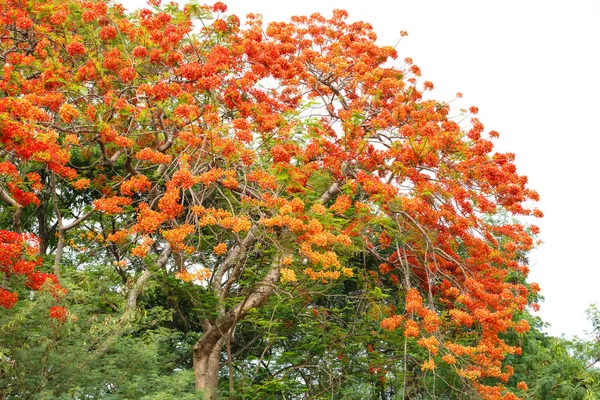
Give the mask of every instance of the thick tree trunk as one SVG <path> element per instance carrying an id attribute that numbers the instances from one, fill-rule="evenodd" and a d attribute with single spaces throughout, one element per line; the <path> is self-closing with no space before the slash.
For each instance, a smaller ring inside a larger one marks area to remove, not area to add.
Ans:
<path id="1" fill-rule="evenodd" d="M 212 349 L 195 349 L 193 359 L 193 367 L 195 378 L 196 389 L 203 394 L 206 400 L 216 400 L 217 396 L 218 382 L 218 376 L 220 368 L 220 361 L 221 349 L 224 342 L 224 338 L 215 343 Z"/>

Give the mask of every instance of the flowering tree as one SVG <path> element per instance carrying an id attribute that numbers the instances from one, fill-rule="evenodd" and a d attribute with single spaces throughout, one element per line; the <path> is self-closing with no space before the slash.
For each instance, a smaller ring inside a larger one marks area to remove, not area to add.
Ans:
<path id="1" fill-rule="evenodd" d="M 423 372 L 433 374 L 442 363 L 485 398 L 516 398 L 502 386 L 513 372 L 502 364 L 504 356 L 521 350 L 504 342 L 500 335 L 507 331 L 526 332 L 527 322 L 516 318 L 538 286 L 525 284 L 528 271 L 522 255 L 533 247 L 536 231 L 510 219 L 515 216 L 542 214 L 529 206 L 539 197 L 527 187 L 527 178 L 516 173 L 514 155 L 493 153 L 494 130 L 486 134 L 473 106 L 469 128 L 449 118 L 449 104 L 422 98 L 434 84 L 419 81 L 420 71 L 408 58 L 401 67 L 388 66 L 397 56 L 395 48 L 375 45 L 375 34 L 366 22 L 346 23 L 346 12 L 337 10 L 329 20 L 317 14 L 263 27 L 260 18 L 250 15 L 245 29 L 236 16 L 222 16 L 226 5 L 177 7 L 152 1 L 149 8 L 128 15 L 122 6 L 99 1 L 32 1 L 2 0 L 0 135 L 3 163 L 1 200 L 5 210 L 14 209 L 14 232 L 21 232 L 22 209 L 34 210 L 45 195 L 49 218 L 31 231 L 49 239 L 55 231 L 59 240 L 52 246 L 54 275 L 60 277 L 63 254 L 77 250 L 67 235 L 86 234 L 86 251 L 106 251 L 127 288 L 127 306 L 123 321 L 134 318 L 138 296 L 153 275 L 163 271 L 207 288 L 216 298 L 214 311 L 201 319 L 203 333 L 194 347 L 195 386 L 215 398 L 222 348 L 230 340 L 239 322 L 277 293 L 298 290 L 312 283 L 357 278 L 370 290 L 391 290 L 401 299 L 395 305 L 380 297 L 382 330 L 400 331 L 406 340 L 419 346 L 428 354 L 420 360 Z M 378 270 L 353 268 L 347 258 L 360 254 L 380 264 Z M 66 195 L 75 199 L 65 211 Z"/>

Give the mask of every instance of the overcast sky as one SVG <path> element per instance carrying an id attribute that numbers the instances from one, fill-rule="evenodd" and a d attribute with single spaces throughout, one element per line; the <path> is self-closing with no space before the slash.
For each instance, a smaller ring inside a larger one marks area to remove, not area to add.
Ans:
<path id="1" fill-rule="evenodd" d="M 228 14 L 238 15 L 242 21 L 249 12 L 263 15 L 265 22 L 318 12 L 328 17 L 335 8 L 347 9 L 351 20 L 363 20 L 372 24 L 381 45 L 396 45 L 400 30 L 409 31 L 398 47 L 399 61 L 409 56 L 422 69 L 422 81 L 429 80 L 436 84 L 432 96 L 440 100 L 452 100 L 457 91 L 464 94 L 460 108 L 478 105 L 480 119 L 487 129 L 501 132 L 495 148 L 515 153 L 519 173 L 529 176 L 530 186 L 541 194 L 540 206 L 546 217 L 536 222 L 542 229 L 541 239 L 546 242 L 530 256 L 532 281 L 538 282 L 546 299 L 539 314 L 550 325 L 549 334 L 581 335 L 592 326 L 586 321 L 585 310 L 589 304 L 600 301 L 600 258 L 597 253 L 600 224 L 598 189 L 600 130 L 597 120 L 600 115 L 600 0 L 488 0 L 391 0 L 310 0 L 282 1 L 252 0 L 223 0 L 229 7 Z M 130 8 L 144 7 L 144 0 L 122 2 Z"/>

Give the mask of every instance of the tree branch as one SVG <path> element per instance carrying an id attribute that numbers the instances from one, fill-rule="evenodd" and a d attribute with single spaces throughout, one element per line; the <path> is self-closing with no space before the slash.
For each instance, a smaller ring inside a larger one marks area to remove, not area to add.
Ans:
<path id="1" fill-rule="evenodd" d="M 128 295 L 126 310 L 121 319 L 122 322 L 129 320 L 134 317 L 137 303 L 137 299 L 143 287 L 152 275 L 153 274 L 149 269 L 145 269 L 130 289 Z M 167 262 L 172 250 L 171 246 L 167 244 L 161 253 L 155 264 L 156 268 L 159 269 L 163 267 Z"/>
<path id="2" fill-rule="evenodd" d="M 13 219 L 13 228 L 16 233 L 21 234 L 22 230 L 20 218 L 21 216 L 23 207 L 15 200 L 2 188 L 0 188 L 0 199 L 8 203 L 16 208 L 14 212 Z"/>
<path id="3" fill-rule="evenodd" d="M 194 352 L 198 356 L 207 354 L 212 351 L 219 341 L 223 338 L 223 334 L 227 332 L 240 320 L 246 316 L 251 309 L 258 308 L 263 305 L 274 291 L 280 275 L 280 257 L 278 256 L 273 261 L 267 273 L 257 285 L 255 290 L 235 306 L 222 317 L 216 320 L 202 336 L 194 346 Z"/>

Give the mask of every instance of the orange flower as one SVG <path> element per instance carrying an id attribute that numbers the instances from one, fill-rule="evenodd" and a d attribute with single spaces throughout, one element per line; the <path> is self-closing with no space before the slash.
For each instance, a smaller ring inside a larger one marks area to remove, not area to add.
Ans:
<path id="1" fill-rule="evenodd" d="M 342 214 L 346 212 L 350 207 L 352 203 L 352 202 L 349 196 L 345 195 L 342 194 L 337 197 L 335 202 L 330 208 L 330 210 L 334 211 L 340 214 Z"/>
<path id="2" fill-rule="evenodd" d="M 62 120 L 66 123 L 68 124 L 72 122 L 73 120 L 79 116 L 79 112 L 72 104 L 66 103 L 60 107 L 59 111 L 59 115 Z"/>
<path id="3" fill-rule="evenodd" d="M 290 162 L 291 157 L 290 155 L 284 146 L 280 145 L 275 145 L 271 150 L 271 151 L 273 158 L 273 162 L 276 164 L 286 164 Z"/>
<path id="4" fill-rule="evenodd" d="M 317 214 L 324 215 L 327 209 L 320 203 L 316 203 L 311 207 L 311 211 Z"/>
<path id="5" fill-rule="evenodd" d="M 197 272 L 194 274 L 194 278 L 198 280 L 205 280 L 209 279 L 211 275 L 211 271 L 207 268 L 201 267 L 203 268 L 199 268 Z"/>
<path id="6" fill-rule="evenodd" d="M 79 190 L 83 190 L 87 188 L 88 188 L 91 183 L 91 182 L 89 179 L 85 178 L 81 178 L 72 183 L 72 185 L 75 189 Z"/>
<path id="7" fill-rule="evenodd" d="M 135 175 L 121 184 L 121 192 L 127 196 L 131 196 L 137 193 L 141 193 L 146 192 L 150 189 L 152 184 L 146 176 L 142 175 Z"/>
<path id="8" fill-rule="evenodd" d="M 394 315 L 394 316 L 387 318 L 386 318 L 381 322 L 380 326 L 382 329 L 390 331 L 394 330 L 400 326 L 402 322 L 402 317 L 398 315 Z"/>
<path id="9" fill-rule="evenodd" d="M 424 347 L 430 352 L 434 355 L 437 355 L 439 342 L 435 336 L 429 336 L 431 337 L 423 338 L 419 339 L 417 343 L 421 346 Z"/>
<path id="10" fill-rule="evenodd" d="M 226 12 L 227 10 L 227 5 L 222 2 L 218 1 L 217 2 L 216 1 L 212 7 L 213 11 L 214 12 Z"/>
<path id="11" fill-rule="evenodd" d="M 159 201 L 158 205 L 161 212 L 162 212 L 170 218 L 174 218 L 178 216 L 183 212 L 184 208 L 180 202 L 181 194 L 179 189 L 174 187 L 168 187 L 167 190 L 163 196 Z"/>
<path id="12" fill-rule="evenodd" d="M 222 255 L 227 253 L 227 245 L 224 243 L 220 243 L 216 246 L 214 246 L 214 251 L 216 255 Z"/>
<path id="13" fill-rule="evenodd" d="M 130 205 L 132 201 L 130 198 L 118 196 L 114 196 L 112 197 L 95 200 L 93 203 L 95 208 L 99 211 L 104 212 L 108 214 L 117 214 L 123 211 L 123 206 Z"/>
<path id="14" fill-rule="evenodd" d="M 135 157 L 139 160 L 146 161 L 158 164 L 170 164 L 173 158 L 169 155 L 153 150 L 149 148 L 145 148 L 136 153 Z"/>
<path id="15" fill-rule="evenodd" d="M 127 240 L 128 234 L 127 230 L 120 230 L 116 232 L 107 236 L 106 239 L 109 243 L 110 242 L 121 244 L 125 243 Z"/>
<path id="16" fill-rule="evenodd" d="M 131 253 L 132 255 L 137 257 L 144 258 L 147 254 L 149 250 L 150 249 L 146 246 L 140 245 L 142 246 L 137 246 L 133 248 L 132 247 Z"/>
<path id="17" fill-rule="evenodd" d="M 415 312 L 419 313 L 423 309 L 422 298 L 417 290 L 413 288 L 408 290 L 406 297 L 406 312 Z"/>
<path id="18" fill-rule="evenodd" d="M 168 215 L 164 213 L 155 211 L 150 208 L 147 203 L 141 203 L 138 208 L 138 212 L 137 223 L 131 229 L 136 232 L 146 233 L 148 234 L 153 232 L 161 225 L 169 219 Z"/>
<path id="19" fill-rule="evenodd" d="M 193 225 L 188 224 L 184 224 L 175 228 L 161 231 L 163 237 L 167 240 L 174 250 L 183 251 L 188 251 L 192 249 L 183 243 L 187 236 L 194 232 L 195 229 Z"/>
<path id="20" fill-rule="evenodd" d="M 199 176 L 199 181 L 203 183 L 206 187 L 207 186 L 215 182 L 222 177 L 223 173 L 223 172 L 220 168 L 216 168 L 208 171 L 204 173 Z"/>
<path id="21" fill-rule="evenodd" d="M 119 77 L 126 83 L 131 83 L 136 78 L 137 74 L 136 70 L 134 68 L 130 67 L 126 67 L 121 69 L 119 73 Z"/>
<path id="22" fill-rule="evenodd" d="M 145 58 L 147 54 L 147 50 L 146 47 L 142 46 L 138 46 L 133 49 L 132 54 L 137 58 Z"/>
<path id="23" fill-rule="evenodd" d="M 105 41 L 113 40 L 112 39 L 116 38 L 117 33 L 116 29 L 112 26 L 108 25 L 110 26 L 104 26 L 100 31 L 99 38 Z"/>
<path id="24" fill-rule="evenodd" d="M 175 277 L 185 282 L 189 282 L 195 279 L 194 275 L 190 274 L 187 270 L 182 270 L 175 273 Z"/>
<path id="25" fill-rule="evenodd" d="M 8 309 L 12 308 L 18 299 L 18 294 L 13 292 L 11 292 L 5 289 L 0 287 L 0 306 L 4 307 L 4 308 Z"/>
<path id="26" fill-rule="evenodd" d="M 527 320 L 523 319 L 524 320 L 520 320 L 514 327 L 515 332 L 519 333 L 521 334 L 529 331 L 530 330 L 530 326 Z"/>
<path id="27" fill-rule="evenodd" d="M 213 28 L 217 31 L 226 31 L 227 29 L 227 25 L 225 21 L 221 19 L 217 19 L 213 24 Z"/>
<path id="28" fill-rule="evenodd" d="M 409 337 L 417 337 L 419 334 L 419 328 L 417 323 L 413 320 L 407 320 L 405 323 L 404 332 L 404 336 Z"/>
<path id="29" fill-rule="evenodd" d="M 449 354 L 447 354 L 443 356 L 442 359 L 444 362 L 450 365 L 454 365 L 456 362 L 456 358 Z"/>
<path id="30" fill-rule="evenodd" d="M 435 362 L 433 359 L 429 359 L 429 360 L 424 362 L 422 365 L 421 370 L 425 371 L 429 370 L 433 371 L 436 367 Z"/>
<path id="31" fill-rule="evenodd" d="M 176 187 L 182 189 L 189 189 L 200 181 L 200 178 L 195 176 L 186 168 L 182 168 L 173 174 L 172 181 L 171 179 L 171 184 Z"/>

